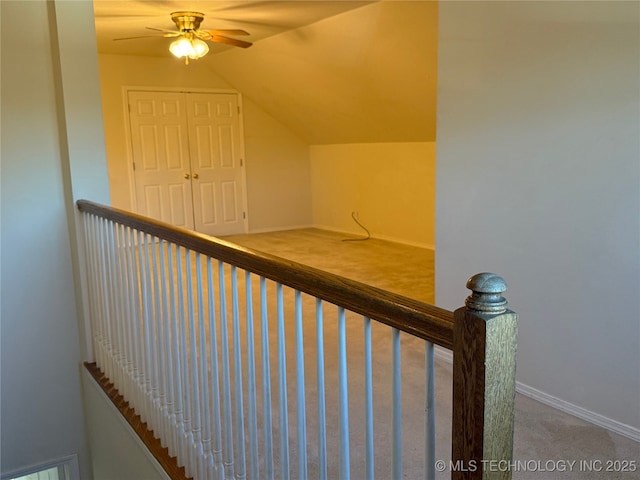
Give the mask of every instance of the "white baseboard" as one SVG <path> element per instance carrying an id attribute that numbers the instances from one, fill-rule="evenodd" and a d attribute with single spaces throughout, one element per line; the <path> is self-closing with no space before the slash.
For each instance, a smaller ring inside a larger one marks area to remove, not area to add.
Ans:
<path id="1" fill-rule="evenodd" d="M 284 231 L 311 228 L 316 228 L 310 224 L 304 224 L 302 225 L 297 225 L 283 226 L 264 228 L 253 229 L 249 229 L 248 234 L 253 234 L 268 233 Z"/>
<path id="2" fill-rule="evenodd" d="M 604 428 L 612 432 L 628 438 L 635 441 L 640 442 L 640 429 L 619 422 L 599 414 L 595 413 L 576 405 L 550 395 L 520 382 L 516 382 L 516 391 L 526 396 L 593 424 Z"/>
<path id="3" fill-rule="evenodd" d="M 434 245 L 419 242 L 415 242 L 400 238 L 376 234 L 371 234 L 371 238 L 397 243 L 405 245 L 410 246 L 432 250 L 436 250 Z M 315 224 L 311 227 L 329 231 L 346 235 L 363 235 L 363 231 L 349 231 L 336 228 L 332 226 L 317 224 Z"/>
<path id="4" fill-rule="evenodd" d="M 336 228 L 331 226 L 318 224 L 304 224 L 300 225 L 295 225 L 272 227 L 265 228 L 249 229 L 248 234 L 256 234 L 277 232 L 310 228 L 314 228 L 351 236 L 354 235 L 361 235 L 362 231 L 349 231 Z M 408 240 L 384 235 L 372 234 L 371 237 L 380 240 L 392 242 L 424 249 L 435 250 L 435 245 L 410 241 Z"/>
<path id="5" fill-rule="evenodd" d="M 640 443 L 640 429 L 617 421 L 596 413 L 590 411 L 584 408 L 550 395 L 520 382 L 516 382 L 516 392 L 552 407 L 610 431 Z M 453 363 L 453 355 L 451 350 L 436 346 L 433 353 L 435 357 L 449 363 Z"/>

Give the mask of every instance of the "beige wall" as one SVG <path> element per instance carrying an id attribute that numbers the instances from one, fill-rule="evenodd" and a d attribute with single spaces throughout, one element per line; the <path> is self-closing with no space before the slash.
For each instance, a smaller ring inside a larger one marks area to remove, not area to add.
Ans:
<path id="1" fill-rule="evenodd" d="M 292 228 L 314 224 L 335 229 L 358 232 L 358 228 L 351 218 L 355 193 L 344 185 L 352 185 L 354 172 L 359 183 L 357 210 L 374 235 L 427 246 L 434 246 L 434 150 L 433 143 L 435 132 L 435 104 L 437 29 L 437 2 L 376 2 L 346 13 L 259 41 L 250 49 L 230 49 L 186 66 L 168 55 L 164 59 L 100 54 L 100 64 L 111 188 L 114 205 L 131 209 L 131 182 L 125 134 L 125 113 L 122 107 L 122 85 L 237 89 L 243 96 L 249 230 L 253 232 Z M 340 151 L 342 166 L 330 158 L 311 168 L 310 155 L 317 157 L 324 149 Z M 333 167 L 345 172 L 346 178 L 338 180 Z M 333 190 L 325 196 L 322 185 L 329 185 Z"/>
<path id="2" fill-rule="evenodd" d="M 247 98 L 243 98 L 249 231 L 272 230 L 305 226 L 311 223 L 310 198 L 308 194 L 309 174 L 308 149 L 304 143 L 276 120 Z M 193 62 L 187 67 L 170 58 L 162 58 L 104 55 L 100 55 L 99 60 L 106 143 L 111 191 L 112 205 L 126 209 L 132 209 L 132 173 L 129 165 L 130 159 L 128 148 L 123 93 L 123 87 L 128 86 L 197 89 L 229 89 L 234 88 L 200 62 Z"/>
<path id="3" fill-rule="evenodd" d="M 351 216 L 352 211 L 357 211 L 360 222 L 376 237 L 433 248 L 435 241 L 435 142 L 417 143 L 384 143 L 310 146 L 311 168 L 311 189 L 314 226 L 360 234 L 364 232 L 354 221 Z"/>
<path id="4" fill-rule="evenodd" d="M 245 151 L 247 158 L 247 193 L 249 208 L 249 218 L 250 232 L 281 230 L 307 226 L 311 225 L 311 197 L 309 193 L 310 177 L 309 150 L 307 145 L 282 124 L 249 99 L 244 100 Z"/>
<path id="5" fill-rule="evenodd" d="M 435 146 L 434 142 L 325 145 L 309 146 L 287 127 L 249 98 L 243 96 L 243 118 L 245 142 L 249 232 L 296 228 L 310 225 L 355 233 L 362 231 L 351 218 L 351 211 L 357 210 L 361 220 L 374 236 L 433 248 L 435 241 L 434 225 L 435 197 Z M 99 60 L 104 121 L 112 204 L 123 209 L 133 209 L 132 195 L 133 183 L 128 147 L 123 92 L 125 86 L 208 89 L 233 89 L 232 85 L 213 72 L 203 63 L 194 62 L 186 67 L 169 58 L 100 55 Z"/>
<path id="6" fill-rule="evenodd" d="M 369 4 L 294 30 L 284 32 L 256 42 L 250 49 L 230 49 L 212 58 L 213 68 L 222 76 L 296 133 L 310 145 L 325 145 L 363 143 L 423 142 L 435 140 L 438 26 L 438 1 L 376 1 Z"/>

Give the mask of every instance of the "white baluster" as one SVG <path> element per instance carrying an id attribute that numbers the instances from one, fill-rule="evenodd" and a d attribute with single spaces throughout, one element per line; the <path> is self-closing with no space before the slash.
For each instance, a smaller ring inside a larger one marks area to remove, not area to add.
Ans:
<path id="1" fill-rule="evenodd" d="M 189 455 L 189 461 L 193 475 L 203 479 L 203 452 L 201 440 L 201 418 L 199 405 L 200 393 L 200 385 L 198 371 L 198 350 L 194 302 L 193 279 L 192 271 L 193 257 L 190 251 L 187 251 L 186 264 L 187 297 L 188 315 L 189 344 L 188 349 L 190 355 L 190 368 L 191 378 L 189 394 L 192 428 L 192 442 Z M 199 254 L 196 253 L 196 262 L 199 262 Z"/>
<path id="2" fill-rule="evenodd" d="M 229 340 L 227 318 L 226 293 L 224 267 L 224 263 L 218 260 L 219 288 L 220 322 L 220 342 L 222 350 L 223 403 L 224 433 L 224 440 L 223 455 L 225 479 L 232 479 L 234 476 L 234 455 L 233 444 L 232 415 L 229 356 Z"/>
<path id="3" fill-rule="evenodd" d="M 232 265 L 231 270 L 232 294 L 232 309 L 233 331 L 234 357 L 235 410 L 236 428 L 236 449 L 237 453 L 236 472 L 236 479 L 243 480 L 246 478 L 246 462 L 245 443 L 244 420 L 243 393 L 243 377 L 241 353 L 241 338 L 239 318 L 239 305 L 237 275 L 236 267 Z"/>
<path id="4" fill-rule="evenodd" d="M 345 308 L 339 307 L 338 312 L 339 372 L 339 414 L 340 420 L 339 424 L 340 434 L 340 480 L 346 480 L 350 479 L 350 447 L 349 443 L 348 386 L 346 346 L 346 331 Z"/>
<path id="5" fill-rule="evenodd" d="M 374 464 L 374 428 L 373 405 L 372 359 L 371 332 L 371 321 L 369 317 L 364 317 L 364 329 L 365 379 L 365 428 L 366 432 L 365 436 L 366 466 L 366 480 L 373 480 L 375 471 Z"/>
<path id="6" fill-rule="evenodd" d="M 193 476 L 193 470 L 192 465 L 189 461 L 193 439 L 190 397 L 190 382 L 188 357 L 187 322 L 185 315 L 184 277 L 182 249 L 179 247 L 176 255 L 177 261 L 177 269 L 178 278 L 177 282 L 178 288 L 179 328 L 180 341 L 179 344 L 179 355 L 181 359 L 181 377 L 183 382 L 181 391 L 183 412 L 183 421 L 184 429 L 181 448 L 181 456 L 186 475 Z M 190 252 L 185 249 L 185 263 L 190 262 Z"/>
<path id="7" fill-rule="evenodd" d="M 144 375 L 144 406 L 141 410 L 140 415 L 142 420 L 153 427 L 152 402 L 152 376 L 151 353 L 152 346 L 151 331 L 151 324 L 152 320 L 150 283 L 148 253 L 147 235 L 143 232 L 139 232 L 138 252 L 140 261 L 140 277 L 142 301 L 142 308 L 143 314 L 141 318 L 142 323 L 141 336 L 143 340 L 142 347 L 142 368 Z"/>
<path id="8" fill-rule="evenodd" d="M 126 266 L 126 291 L 127 303 L 125 332 L 128 339 L 127 346 L 127 364 L 126 368 L 129 386 L 129 395 L 128 400 L 132 406 L 135 405 L 139 392 L 137 381 L 138 372 L 136 360 L 136 338 L 134 331 L 136 324 L 136 320 L 138 316 L 136 308 L 137 308 L 135 293 L 137 291 L 138 285 L 136 279 L 136 266 L 133 260 L 132 228 L 124 227 L 122 232 L 125 248 L 124 255 Z"/>
<path id="9" fill-rule="evenodd" d="M 140 295 L 140 274 L 138 248 L 138 231 L 132 228 L 130 232 L 131 238 L 131 249 L 129 250 L 132 280 L 131 283 L 132 296 L 134 304 L 134 311 L 132 316 L 130 322 L 134 345 L 133 350 L 133 362 L 135 373 L 136 395 L 132 403 L 133 407 L 143 420 L 145 416 L 144 413 L 144 377 L 145 373 L 144 369 L 143 350 L 143 337 L 140 326 L 140 323 L 143 316 L 142 307 L 142 303 Z"/>
<path id="10" fill-rule="evenodd" d="M 258 437 L 256 405 L 257 404 L 256 393 L 255 350 L 254 325 L 252 285 L 252 277 L 250 271 L 245 271 L 246 328 L 247 356 L 247 386 L 249 441 L 249 479 L 259 479 Z"/>
<path id="11" fill-rule="evenodd" d="M 426 376 L 425 415 L 425 480 L 435 480 L 435 401 L 434 344 L 430 342 L 425 342 L 425 368 Z"/>
<path id="12" fill-rule="evenodd" d="M 161 275 L 160 280 L 162 319 L 161 357 L 160 362 L 163 381 L 163 390 L 162 397 L 163 401 L 162 412 L 164 419 L 165 445 L 168 449 L 171 456 L 175 456 L 175 448 L 172 419 L 174 414 L 173 393 L 173 371 L 172 366 L 173 358 L 171 354 L 171 315 L 168 284 L 169 282 L 173 283 L 173 278 L 168 279 L 167 268 L 168 257 L 170 248 L 165 240 L 160 240 L 159 249 L 159 259 Z"/>
<path id="13" fill-rule="evenodd" d="M 260 284 L 261 322 L 261 337 L 262 379 L 263 401 L 263 416 L 264 456 L 265 467 L 264 476 L 265 480 L 274 480 L 274 464 L 272 431 L 273 433 L 272 410 L 271 387 L 270 361 L 269 332 L 266 278 L 260 277 Z"/>
<path id="14" fill-rule="evenodd" d="M 394 328 L 392 330 L 392 373 L 393 410 L 392 417 L 392 479 L 397 480 L 402 479 L 402 407 L 401 384 L 401 364 L 400 331 Z"/>
<path id="15" fill-rule="evenodd" d="M 207 256 L 207 273 L 208 295 L 209 321 L 209 335 L 211 378 L 212 396 L 211 400 L 212 406 L 212 446 L 213 468 L 212 475 L 208 478 L 213 478 L 217 480 L 223 479 L 224 469 L 222 454 L 222 440 L 221 423 L 220 400 L 219 377 L 218 352 L 217 327 L 215 304 L 215 285 L 213 279 L 213 274 L 212 259 Z"/>
<path id="16" fill-rule="evenodd" d="M 155 272 L 155 264 L 152 260 L 151 252 L 155 252 L 155 239 L 149 235 L 145 235 L 144 256 L 145 254 L 145 275 L 147 286 L 147 318 L 148 320 L 146 329 L 148 338 L 147 342 L 148 346 L 147 357 L 150 389 L 148 393 L 149 409 L 149 428 L 155 432 L 159 432 L 159 425 L 160 421 L 158 404 L 159 390 L 158 384 L 159 380 L 157 357 L 157 350 L 158 344 L 157 333 L 157 319 L 158 313 L 156 307 L 156 301 L 157 291 L 154 280 L 157 276 Z"/>
<path id="17" fill-rule="evenodd" d="M 121 233 L 122 229 L 120 224 L 114 224 L 114 245 L 116 253 L 116 291 L 118 308 L 117 319 L 119 349 L 119 384 L 118 389 L 124 398 L 129 398 L 129 389 L 127 367 L 128 360 L 127 355 L 128 350 L 127 345 L 128 340 L 126 319 L 127 315 L 126 265 L 125 260 L 125 253 L 122 241 Z"/>
<path id="18" fill-rule="evenodd" d="M 120 366 L 120 340 L 118 326 L 119 308 L 118 295 L 117 293 L 118 285 L 116 259 L 116 251 L 114 235 L 113 236 L 114 222 L 108 221 L 106 230 L 108 250 L 108 263 L 107 267 L 109 271 L 111 317 L 109 319 L 111 330 L 112 345 L 113 349 L 112 355 L 114 374 L 114 384 L 116 388 L 121 387 Z"/>
<path id="19" fill-rule="evenodd" d="M 153 397 L 155 416 L 155 427 L 154 431 L 161 442 L 162 446 L 166 446 L 165 416 L 164 413 L 166 407 L 164 374 L 162 366 L 164 339 L 163 333 L 164 319 L 164 312 L 162 306 L 162 292 L 160 286 L 161 278 L 164 272 L 161 269 L 158 258 L 158 249 L 161 249 L 160 239 L 151 236 L 151 264 L 153 295 L 153 326 L 153 353 L 152 360 L 154 371 L 154 393 Z"/>
<path id="20" fill-rule="evenodd" d="M 100 218 L 97 223 L 97 233 L 99 257 L 98 257 L 100 277 L 100 282 L 99 286 L 101 311 L 99 323 L 100 327 L 99 343 L 101 347 L 101 363 L 100 367 L 104 374 L 109 378 L 111 373 L 110 369 L 109 358 L 110 352 L 107 325 L 107 321 L 109 317 L 109 306 L 107 293 L 106 260 L 106 252 L 104 236 L 104 220 Z"/>
<path id="21" fill-rule="evenodd" d="M 284 316 L 283 286 L 278 282 L 276 286 L 277 304 L 278 332 L 278 343 L 279 397 L 280 455 L 280 475 L 283 480 L 289 480 L 290 476 L 289 453 L 288 416 L 287 384 L 286 373 L 286 348 Z"/>
<path id="22" fill-rule="evenodd" d="M 133 337 L 135 341 L 134 349 L 135 355 L 134 360 L 136 375 L 136 402 L 134 408 L 138 411 L 143 413 L 144 391 L 144 371 L 142 357 L 143 354 L 142 335 L 140 328 L 143 316 L 143 310 L 141 292 L 140 263 L 138 251 L 138 231 L 131 228 L 132 242 L 131 254 L 133 269 L 133 277 L 132 290 L 134 294 L 135 304 L 135 308 L 131 320 L 131 324 L 133 331 Z"/>
<path id="23" fill-rule="evenodd" d="M 104 233 L 105 247 L 105 263 L 107 283 L 107 291 L 109 315 L 106 323 L 110 348 L 110 356 L 109 360 L 110 366 L 110 374 L 109 378 L 116 388 L 120 387 L 118 338 L 117 325 L 118 308 L 115 290 L 116 290 L 116 281 L 114 273 L 115 268 L 112 229 L 113 223 L 106 220 Z"/>
<path id="24" fill-rule="evenodd" d="M 84 221 L 85 231 L 89 293 L 90 321 L 91 343 L 91 347 L 93 354 L 93 362 L 98 362 L 98 353 L 97 337 L 99 330 L 98 320 L 99 316 L 97 275 L 96 240 L 94 232 L 95 216 L 88 214 L 84 214 Z"/>
<path id="25" fill-rule="evenodd" d="M 108 315 L 106 319 L 106 330 L 109 341 L 109 345 L 110 349 L 109 353 L 110 373 L 109 378 L 117 389 L 120 383 L 118 358 L 119 356 L 117 330 L 117 320 L 118 310 L 116 294 L 116 281 L 114 273 L 114 252 L 112 232 L 112 221 L 106 221 L 104 225 L 104 234 L 105 262 L 107 287 L 106 291 L 108 302 Z"/>
<path id="26" fill-rule="evenodd" d="M 104 371 L 108 378 L 113 378 L 113 372 L 111 360 L 112 350 L 109 322 L 111 316 L 108 265 L 108 248 L 106 236 L 107 221 L 101 218 L 100 225 L 100 238 L 101 242 L 100 249 L 102 253 L 101 262 L 101 268 L 103 272 L 102 277 L 103 316 L 102 321 L 102 328 L 104 351 Z"/>
<path id="27" fill-rule="evenodd" d="M 90 322 L 91 328 L 91 342 L 93 354 L 93 359 L 100 368 L 100 361 L 101 349 L 98 340 L 100 333 L 100 327 L 99 320 L 100 316 L 99 289 L 99 281 L 97 245 L 96 231 L 96 216 L 89 214 L 85 214 L 85 233 L 87 240 L 87 246 L 86 250 L 88 259 L 87 264 L 89 272 L 88 278 L 89 288 Z"/>
<path id="28" fill-rule="evenodd" d="M 169 248 L 168 265 L 169 263 L 169 296 L 171 300 L 171 357 L 173 360 L 173 396 L 174 412 L 172 416 L 175 427 L 173 443 L 175 446 L 175 451 L 174 455 L 178 458 L 178 463 L 182 464 L 184 457 L 184 422 L 183 413 L 184 409 L 182 399 L 182 358 L 180 355 L 180 306 L 179 293 L 175 287 L 178 276 L 177 270 L 181 269 L 182 265 L 178 266 L 178 259 L 181 254 L 178 247 L 175 248 L 175 261 L 174 258 L 174 249 L 172 244 Z"/>
<path id="29" fill-rule="evenodd" d="M 323 304 L 321 299 L 316 298 L 316 342 L 317 364 L 317 384 L 318 406 L 318 447 L 319 469 L 319 480 L 327 480 L 327 462 L 326 439 L 326 413 L 325 398 L 324 345 L 323 312 Z"/>
<path id="30" fill-rule="evenodd" d="M 126 361 L 125 355 L 123 323 L 124 315 L 123 316 L 124 307 L 122 299 L 122 272 L 120 258 L 120 251 L 117 238 L 118 224 L 111 221 L 109 231 L 109 241 L 111 245 L 111 265 L 112 273 L 111 277 L 113 284 L 112 288 L 113 300 L 113 315 L 111 321 L 113 325 L 113 330 L 115 349 L 115 354 L 114 358 L 117 369 L 117 380 L 114 384 L 121 394 L 124 394 L 125 375 L 123 367 Z"/>
<path id="31" fill-rule="evenodd" d="M 208 372 L 207 343 L 205 309 L 203 291 L 202 260 L 198 252 L 196 258 L 197 306 L 198 304 L 198 327 L 199 341 L 198 352 L 199 364 L 198 366 L 200 389 L 199 407 L 201 411 L 201 433 L 202 449 L 201 460 L 199 460 L 199 479 L 209 479 L 212 474 L 213 459 L 211 449 L 211 406 L 209 396 L 209 379 Z"/>
<path id="32" fill-rule="evenodd" d="M 296 337 L 296 378 L 297 400 L 297 417 L 298 473 L 298 479 L 302 480 L 306 480 L 307 476 L 306 416 L 305 378 L 304 359 L 303 321 L 302 316 L 302 297 L 301 292 L 296 290 L 295 295 Z"/>

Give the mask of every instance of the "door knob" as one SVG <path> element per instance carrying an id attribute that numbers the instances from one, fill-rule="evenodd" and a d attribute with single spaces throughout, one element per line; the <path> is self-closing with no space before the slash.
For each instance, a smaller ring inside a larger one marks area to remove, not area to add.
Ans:
<path id="1" fill-rule="evenodd" d="M 189 173 L 185 173 L 184 176 L 185 179 L 189 179 L 190 177 Z"/>
<path id="2" fill-rule="evenodd" d="M 194 173 L 193 176 L 194 179 L 198 179 L 199 178 L 199 174 L 198 173 Z"/>

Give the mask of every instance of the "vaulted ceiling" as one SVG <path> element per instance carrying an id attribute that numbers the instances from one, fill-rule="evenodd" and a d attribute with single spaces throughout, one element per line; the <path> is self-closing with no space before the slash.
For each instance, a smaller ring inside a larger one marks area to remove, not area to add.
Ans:
<path id="1" fill-rule="evenodd" d="M 183 10 L 199 11 L 206 15 L 200 28 L 209 29 L 241 28 L 251 34 L 241 38 L 255 44 L 250 48 L 244 49 L 213 43 L 209 55 L 198 60 L 311 144 L 435 141 L 437 50 L 437 2 L 420 0 L 406 1 L 387 0 L 371 2 L 347 1 L 136 1 L 94 0 L 99 53 L 144 56 L 168 56 L 168 39 L 145 27 L 175 30 L 170 13 Z M 148 36 L 144 38 L 117 41 L 113 38 Z M 190 68 L 177 63 L 174 68 Z"/>

